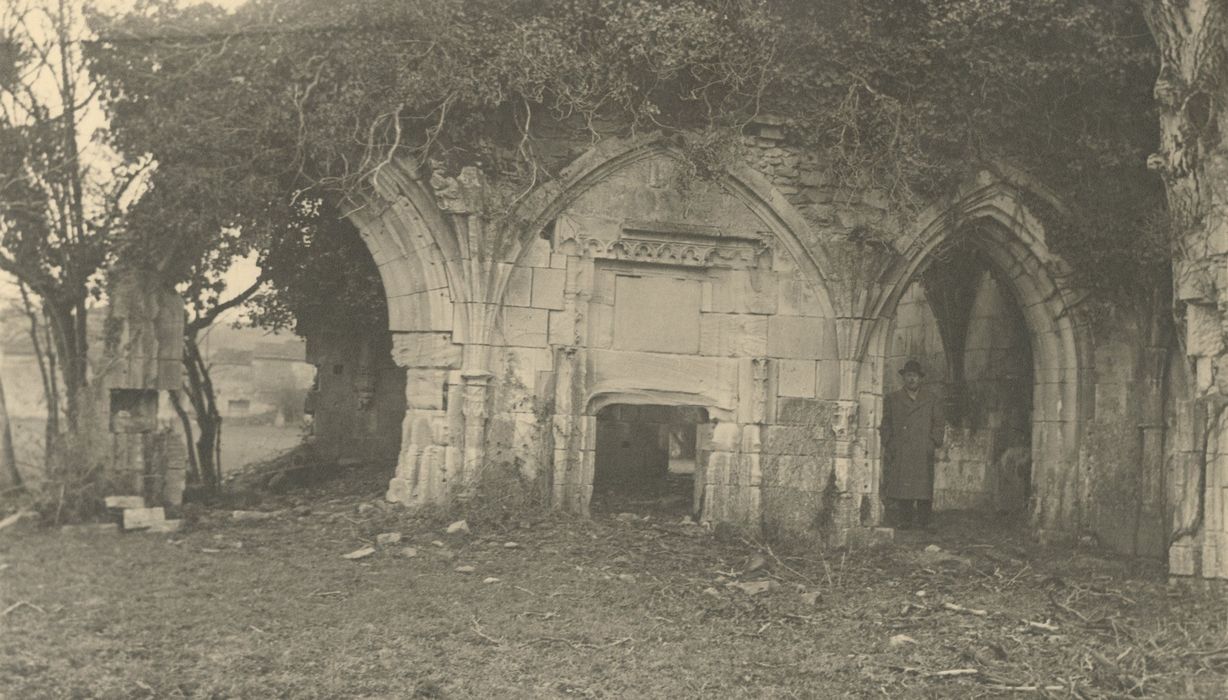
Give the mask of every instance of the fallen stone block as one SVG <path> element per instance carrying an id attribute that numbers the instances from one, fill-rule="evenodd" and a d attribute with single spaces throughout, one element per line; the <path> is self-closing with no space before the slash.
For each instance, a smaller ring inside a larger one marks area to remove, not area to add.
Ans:
<path id="1" fill-rule="evenodd" d="M 257 521 L 268 520 L 276 517 L 281 513 L 278 511 L 259 511 L 237 510 L 232 512 L 231 516 L 234 521 Z"/>
<path id="2" fill-rule="evenodd" d="M 153 523 L 147 528 L 141 531 L 147 533 L 171 533 L 179 531 L 182 525 L 182 520 L 174 519 Z"/>
<path id="3" fill-rule="evenodd" d="M 163 507 L 153 507 L 151 508 L 128 508 L 123 511 L 122 526 L 125 531 L 142 530 L 165 521 L 165 512 Z"/>
<path id="4" fill-rule="evenodd" d="M 727 587 L 734 588 L 752 596 L 772 591 L 779 587 L 779 583 L 773 580 L 760 580 L 762 581 L 740 582 L 733 582 L 726 584 Z"/>
<path id="5" fill-rule="evenodd" d="M 0 531 L 15 525 L 16 525 L 24 520 L 37 518 L 37 512 L 26 510 L 21 510 L 0 520 Z"/>
<path id="6" fill-rule="evenodd" d="M 467 534 L 471 531 L 466 520 L 461 520 L 452 523 L 447 527 L 446 532 L 448 534 L 456 534 L 458 533 Z"/>
<path id="7" fill-rule="evenodd" d="M 377 535 L 376 540 L 377 544 L 381 546 L 387 546 L 400 543 L 402 538 L 402 534 L 398 532 L 390 532 L 388 533 L 382 533 Z"/>
<path id="8" fill-rule="evenodd" d="M 376 550 L 373 547 L 367 546 L 343 555 L 341 556 L 345 559 L 352 560 L 356 560 L 368 557 L 374 554 Z"/>
<path id="9" fill-rule="evenodd" d="M 118 495 L 114 496 L 108 496 L 104 499 L 105 507 L 109 509 L 129 509 L 144 508 L 146 505 L 143 496 L 127 495 Z"/>

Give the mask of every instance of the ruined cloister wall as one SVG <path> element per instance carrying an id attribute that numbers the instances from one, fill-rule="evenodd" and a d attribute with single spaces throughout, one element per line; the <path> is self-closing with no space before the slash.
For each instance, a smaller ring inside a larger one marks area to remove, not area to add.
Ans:
<path id="1" fill-rule="evenodd" d="M 311 441 L 323 458 L 348 463 L 366 462 L 395 463 L 399 452 L 400 434 L 399 426 L 405 415 L 405 372 L 393 362 L 388 335 L 358 336 L 343 333 L 309 332 L 307 336 L 306 361 L 315 367 L 315 380 L 305 399 L 304 412 L 312 416 Z"/>
<path id="2" fill-rule="evenodd" d="M 587 514 L 594 472 L 597 412 L 613 403 L 702 407 L 710 419 L 701 431 L 695 510 L 703 520 L 735 522 L 759 530 L 843 539 L 880 522 L 878 419 L 887 375 L 895 370 L 891 340 L 906 292 L 960 225 L 980 223 L 971 243 L 991 266 L 1001 294 L 1017 302 L 1032 356 L 1031 525 L 1043 537 L 1072 537 L 1092 532 L 1114 548 L 1153 555 L 1164 534 L 1164 499 L 1156 495 L 1158 434 L 1147 431 L 1159 420 L 1151 386 L 1160 384 L 1128 314 L 1093 332 L 1063 262 L 1045 244 L 1043 229 L 1018 196 L 1030 183 L 1009 170 L 982 173 L 950 198 L 907 220 L 890 214 L 886 200 L 869 191 L 850 198 L 826 179 L 817 157 L 787 146 L 769 126 L 747 139 L 748 162 L 709 182 L 679 180 L 673 147 L 655 138 L 603 142 L 525 199 L 515 220 L 529 224 L 509 234 L 484 213 L 480 173 L 425 179 L 406 163 L 393 163 L 376 175 L 376 197 L 352 215 L 379 266 L 388 296 L 393 359 L 404 370 L 406 399 L 397 469 L 387 497 L 411 505 L 467 498 L 485 470 L 507 464 L 560 508 Z M 987 316 L 970 364 L 981 367 L 1008 349 Z M 854 233 L 870 225 L 895 236 L 868 242 Z M 1123 502 L 1126 489 L 1143 495 Z"/>

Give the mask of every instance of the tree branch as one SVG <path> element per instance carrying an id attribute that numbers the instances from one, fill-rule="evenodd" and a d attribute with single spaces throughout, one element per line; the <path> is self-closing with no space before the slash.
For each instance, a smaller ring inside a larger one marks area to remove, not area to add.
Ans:
<path id="1" fill-rule="evenodd" d="M 262 273 L 254 283 L 230 299 L 215 306 L 206 312 L 198 316 L 186 325 L 185 332 L 195 333 L 211 325 L 222 313 L 247 301 L 267 280 Z"/>

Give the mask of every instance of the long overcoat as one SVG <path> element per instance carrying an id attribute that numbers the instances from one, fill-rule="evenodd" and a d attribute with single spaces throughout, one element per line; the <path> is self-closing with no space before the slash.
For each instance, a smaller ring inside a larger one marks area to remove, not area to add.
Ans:
<path id="1" fill-rule="evenodd" d="M 945 426 L 941 399 L 925 387 L 921 387 L 915 399 L 904 388 L 890 394 L 884 400 L 882 421 L 880 429 L 883 451 L 883 478 L 881 493 L 885 498 L 933 500 L 934 450 L 942 445 Z"/>

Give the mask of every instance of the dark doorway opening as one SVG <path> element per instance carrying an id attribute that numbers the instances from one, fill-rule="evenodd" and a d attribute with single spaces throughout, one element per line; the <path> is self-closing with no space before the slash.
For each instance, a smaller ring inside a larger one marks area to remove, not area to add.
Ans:
<path id="1" fill-rule="evenodd" d="M 902 385 L 896 371 L 911 357 L 920 360 L 927 371 L 925 382 L 944 398 L 947 425 L 945 445 L 935 455 L 934 506 L 935 511 L 973 511 L 981 513 L 1024 515 L 1031 498 L 1033 383 L 1033 359 L 1029 330 L 1021 307 L 1011 286 L 966 238 L 935 252 L 934 260 L 901 297 L 887 353 L 885 391 L 894 391 Z"/>
<path id="2" fill-rule="evenodd" d="M 596 448 L 593 491 L 590 507 L 593 512 L 618 513 L 624 512 L 665 517 L 680 517 L 693 514 L 695 475 L 703 456 L 698 449 L 699 426 L 708 420 L 706 410 L 699 407 L 683 406 L 615 404 L 603 408 L 597 415 Z"/>

